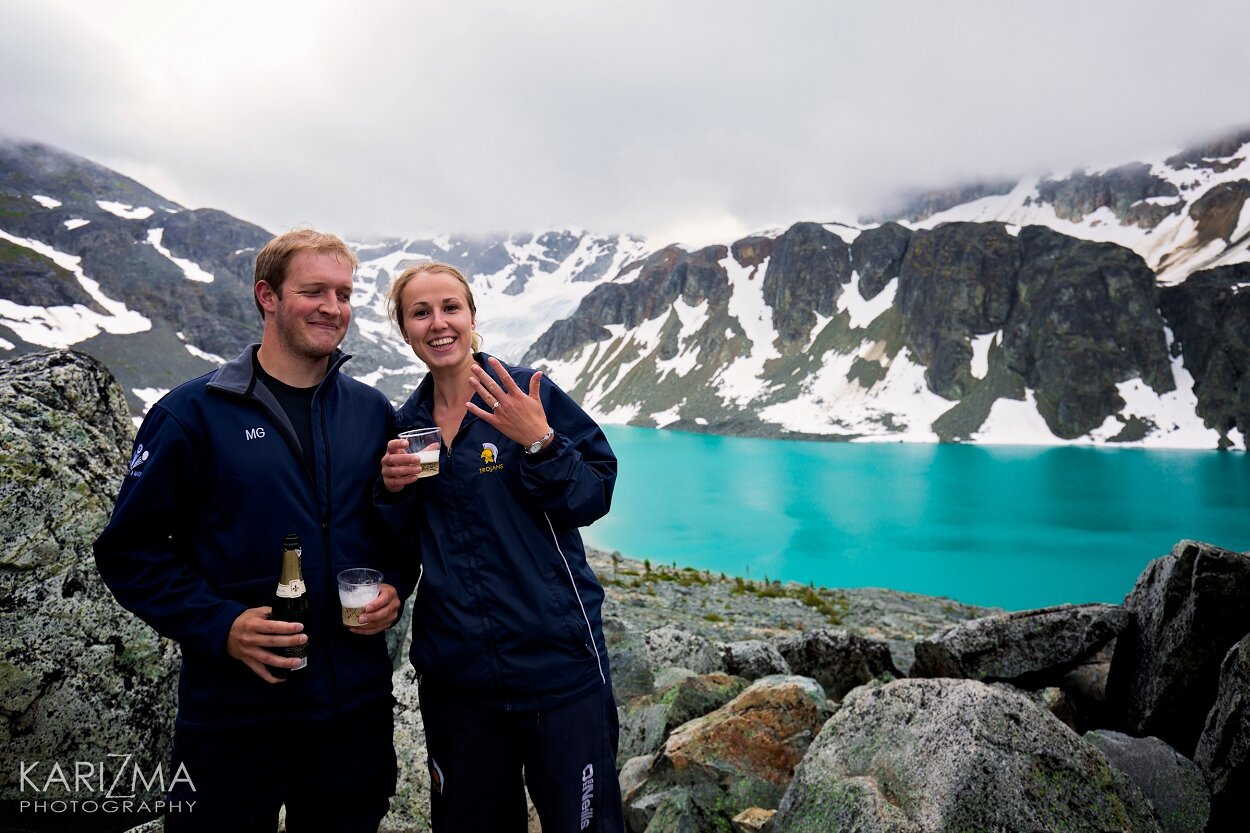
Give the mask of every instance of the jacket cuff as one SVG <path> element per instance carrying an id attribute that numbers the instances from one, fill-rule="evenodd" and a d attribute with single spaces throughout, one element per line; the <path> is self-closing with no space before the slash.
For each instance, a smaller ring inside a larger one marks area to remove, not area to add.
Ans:
<path id="1" fill-rule="evenodd" d="M 193 638 L 184 642 L 184 646 L 189 647 L 196 652 L 217 659 L 231 659 L 227 647 L 229 634 L 234 622 L 248 608 L 241 603 L 230 601 L 223 601 L 220 609 L 201 638 Z"/>

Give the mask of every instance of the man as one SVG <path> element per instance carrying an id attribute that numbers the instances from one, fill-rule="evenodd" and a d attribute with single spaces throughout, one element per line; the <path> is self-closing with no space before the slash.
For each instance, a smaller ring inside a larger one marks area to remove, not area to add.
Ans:
<path id="1" fill-rule="evenodd" d="M 397 620 L 403 598 L 413 588 L 369 499 L 387 439 L 394 431 L 394 409 L 380 392 L 339 372 L 348 357 L 338 349 L 349 325 L 355 256 L 338 237 L 301 229 L 270 240 L 256 259 L 254 293 L 263 321 L 262 341 L 219 369 L 175 388 L 144 419 L 110 522 L 94 545 L 100 573 L 119 601 L 162 634 L 180 642 L 182 657 L 172 771 L 186 773 L 172 785 L 166 831 L 274 831 L 282 804 L 288 830 L 376 831 L 395 787 L 390 663 L 383 632 Z M 311 608 L 307 626 L 270 618 L 286 534 L 297 533 L 302 541 L 302 569 Z M 348 629 L 341 622 L 335 575 L 349 567 L 373 567 L 385 573 L 381 592 L 360 617 L 363 627 Z M 307 667 L 278 649 L 307 645 Z"/>

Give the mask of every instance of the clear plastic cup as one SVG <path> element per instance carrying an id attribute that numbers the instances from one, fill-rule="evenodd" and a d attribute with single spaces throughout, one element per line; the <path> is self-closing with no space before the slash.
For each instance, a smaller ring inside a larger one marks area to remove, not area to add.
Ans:
<path id="1" fill-rule="evenodd" d="M 421 471 L 417 478 L 423 478 L 439 474 L 439 456 L 441 448 L 441 442 L 438 427 L 417 429 L 401 432 L 399 437 L 408 441 L 409 453 L 419 455 Z"/>
<path id="2" fill-rule="evenodd" d="M 338 592 L 342 609 L 342 621 L 346 627 L 362 627 L 358 617 L 363 612 L 363 608 L 379 595 L 382 572 L 368 568 L 353 568 L 340 572 L 337 577 L 338 583 Z"/>

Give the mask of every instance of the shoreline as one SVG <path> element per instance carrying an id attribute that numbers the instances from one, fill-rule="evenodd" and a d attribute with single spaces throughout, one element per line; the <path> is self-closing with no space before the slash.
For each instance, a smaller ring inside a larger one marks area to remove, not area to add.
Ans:
<path id="1" fill-rule="evenodd" d="M 776 637 L 822 628 L 840 629 L 859 636 L 888 643 L 896 665 L 905 672 L 913 662 L 915 643 L 960 622 L 1006 612 L 1003 608 L 966 604 L 949 598 L 883 588 L 831 588 L 788 582 L 740 579 L 691 568 L 657 565 L 587 546 L 587 558 L 605 590 L 604 615 L 624 620 L 643 631 L 668 625 L 719 643 Z"/>
<path id="2" fill-rule="evenodd" d="M 831 434 L 789 430 L 769 424 L 753 425 L 750 430 L 727 432 L 686 420 L 680 420 L 662 425 L 643 425 L 606 421 L 596 417 L 601 427 L 672 431 L 681 433 L 745 439 L 778 440 L 821 443 L 842 443 L 860 445 L 914 445 L 923 446 L 946 445 L 1004 448 L 1026 448 L 1035 449 L 1070 448 L 1104 450 L 1205 452 L 1233 452 L 1250 453 L 1250 442 L 1239 435 L 1231 439 L 1228 446 L 1200 444 L 1196 439 L 1184 444 L 1154 443 L 1148 439 L 1134 440 L 1092 439 L 1085 435 L 1079 439 L 1065 440 L 1059 438 L 1028 440 L 1018 438 L 1010 439 L 943 440 L 935 435 L 929 440 L 912 435 L 903 436 L 870 434 Z"/>

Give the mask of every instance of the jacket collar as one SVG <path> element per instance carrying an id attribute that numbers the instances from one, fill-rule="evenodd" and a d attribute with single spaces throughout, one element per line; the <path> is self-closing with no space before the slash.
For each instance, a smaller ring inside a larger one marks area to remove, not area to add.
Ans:
<path id="1" fill-rule="evenodd" d="M 253 362 L 256 351 L 260 348 L 260 343 L 253 343 L 243 350 L 241 354 L 218 369 L 212 376 L 207 387 L 240 395 L 249 395 L 256 382 Z M 326 376 L 322 379 L 322 384 L 334 374 L 351 356 L 336 348 L 329 361 Z"/>

